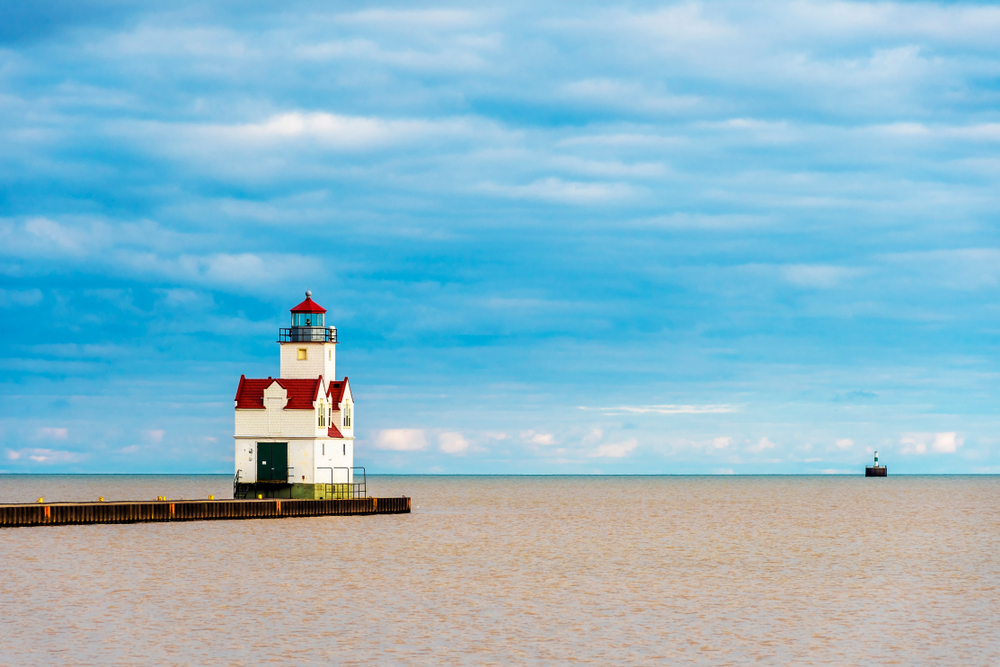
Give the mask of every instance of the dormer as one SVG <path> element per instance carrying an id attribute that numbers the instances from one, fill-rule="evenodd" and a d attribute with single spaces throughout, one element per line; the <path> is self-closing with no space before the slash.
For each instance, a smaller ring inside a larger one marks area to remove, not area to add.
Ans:
<path id="1" fill-rule="evenodd" d="M 263 391 L 263 400 L 265 408 L 269 410 L 274 409 L 284 409 L 288 401 L 287 390 L 275 380 Z"/>

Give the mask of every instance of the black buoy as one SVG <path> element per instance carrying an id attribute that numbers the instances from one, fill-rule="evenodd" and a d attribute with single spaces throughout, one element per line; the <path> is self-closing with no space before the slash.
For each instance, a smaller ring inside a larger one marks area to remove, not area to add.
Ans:
<path id="1" fill-rule="evenodd" d="M 879 466 L 878 455 L 877 450 L 874 454 L 874 466 L 866 466 L 865 473 L 865 477 L 887 477 L 887 467 L 883 466 Z"/>

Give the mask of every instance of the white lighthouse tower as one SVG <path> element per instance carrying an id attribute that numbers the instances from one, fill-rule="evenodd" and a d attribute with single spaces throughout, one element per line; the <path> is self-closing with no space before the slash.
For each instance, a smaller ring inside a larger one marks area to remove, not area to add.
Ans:
<path id="1" fill-rule="evenodd" d="M 313 499 L 355 497 L 365 493 L 362 468 L 356 478 L 353 462 L 354 420 L 354 402 L 347 376 L 338 381 L 335 370 L 337 337 L 336 328 L 325 324 L 326 310 L 311 299 L 311 292 L 307 291 L 305 300 L 291 309 L 291 327 L 279 329 L 280 371 L 278 378 L 252 379 L 241 376 L 235 399 L 235 464 L 234 497 L 293 498 Z"/>

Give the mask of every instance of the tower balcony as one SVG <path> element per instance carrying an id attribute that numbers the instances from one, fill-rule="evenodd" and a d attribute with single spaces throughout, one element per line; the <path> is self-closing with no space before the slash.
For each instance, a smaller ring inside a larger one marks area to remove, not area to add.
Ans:
<path id="1" fill-rule="evenodd" d="M 337 331 L 335 327 L 296 326 L 298 327 L 282 328 L 279 329 L 279 343 L 292 342 L 312 342 L 337 343 Z"/>

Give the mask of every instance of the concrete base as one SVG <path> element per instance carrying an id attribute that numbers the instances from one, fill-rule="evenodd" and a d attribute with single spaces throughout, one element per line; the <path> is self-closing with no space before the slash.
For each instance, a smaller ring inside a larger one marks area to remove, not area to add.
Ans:
<path id="1" fill-rule="evenodd" d="M 234 494 L 236 498 L 263 499 L 292 499 L 325 500 L 352 499 L 359 496 L 359 484 L 292 484 L 258 483 L 256 484 L 238 484 Z"/>

